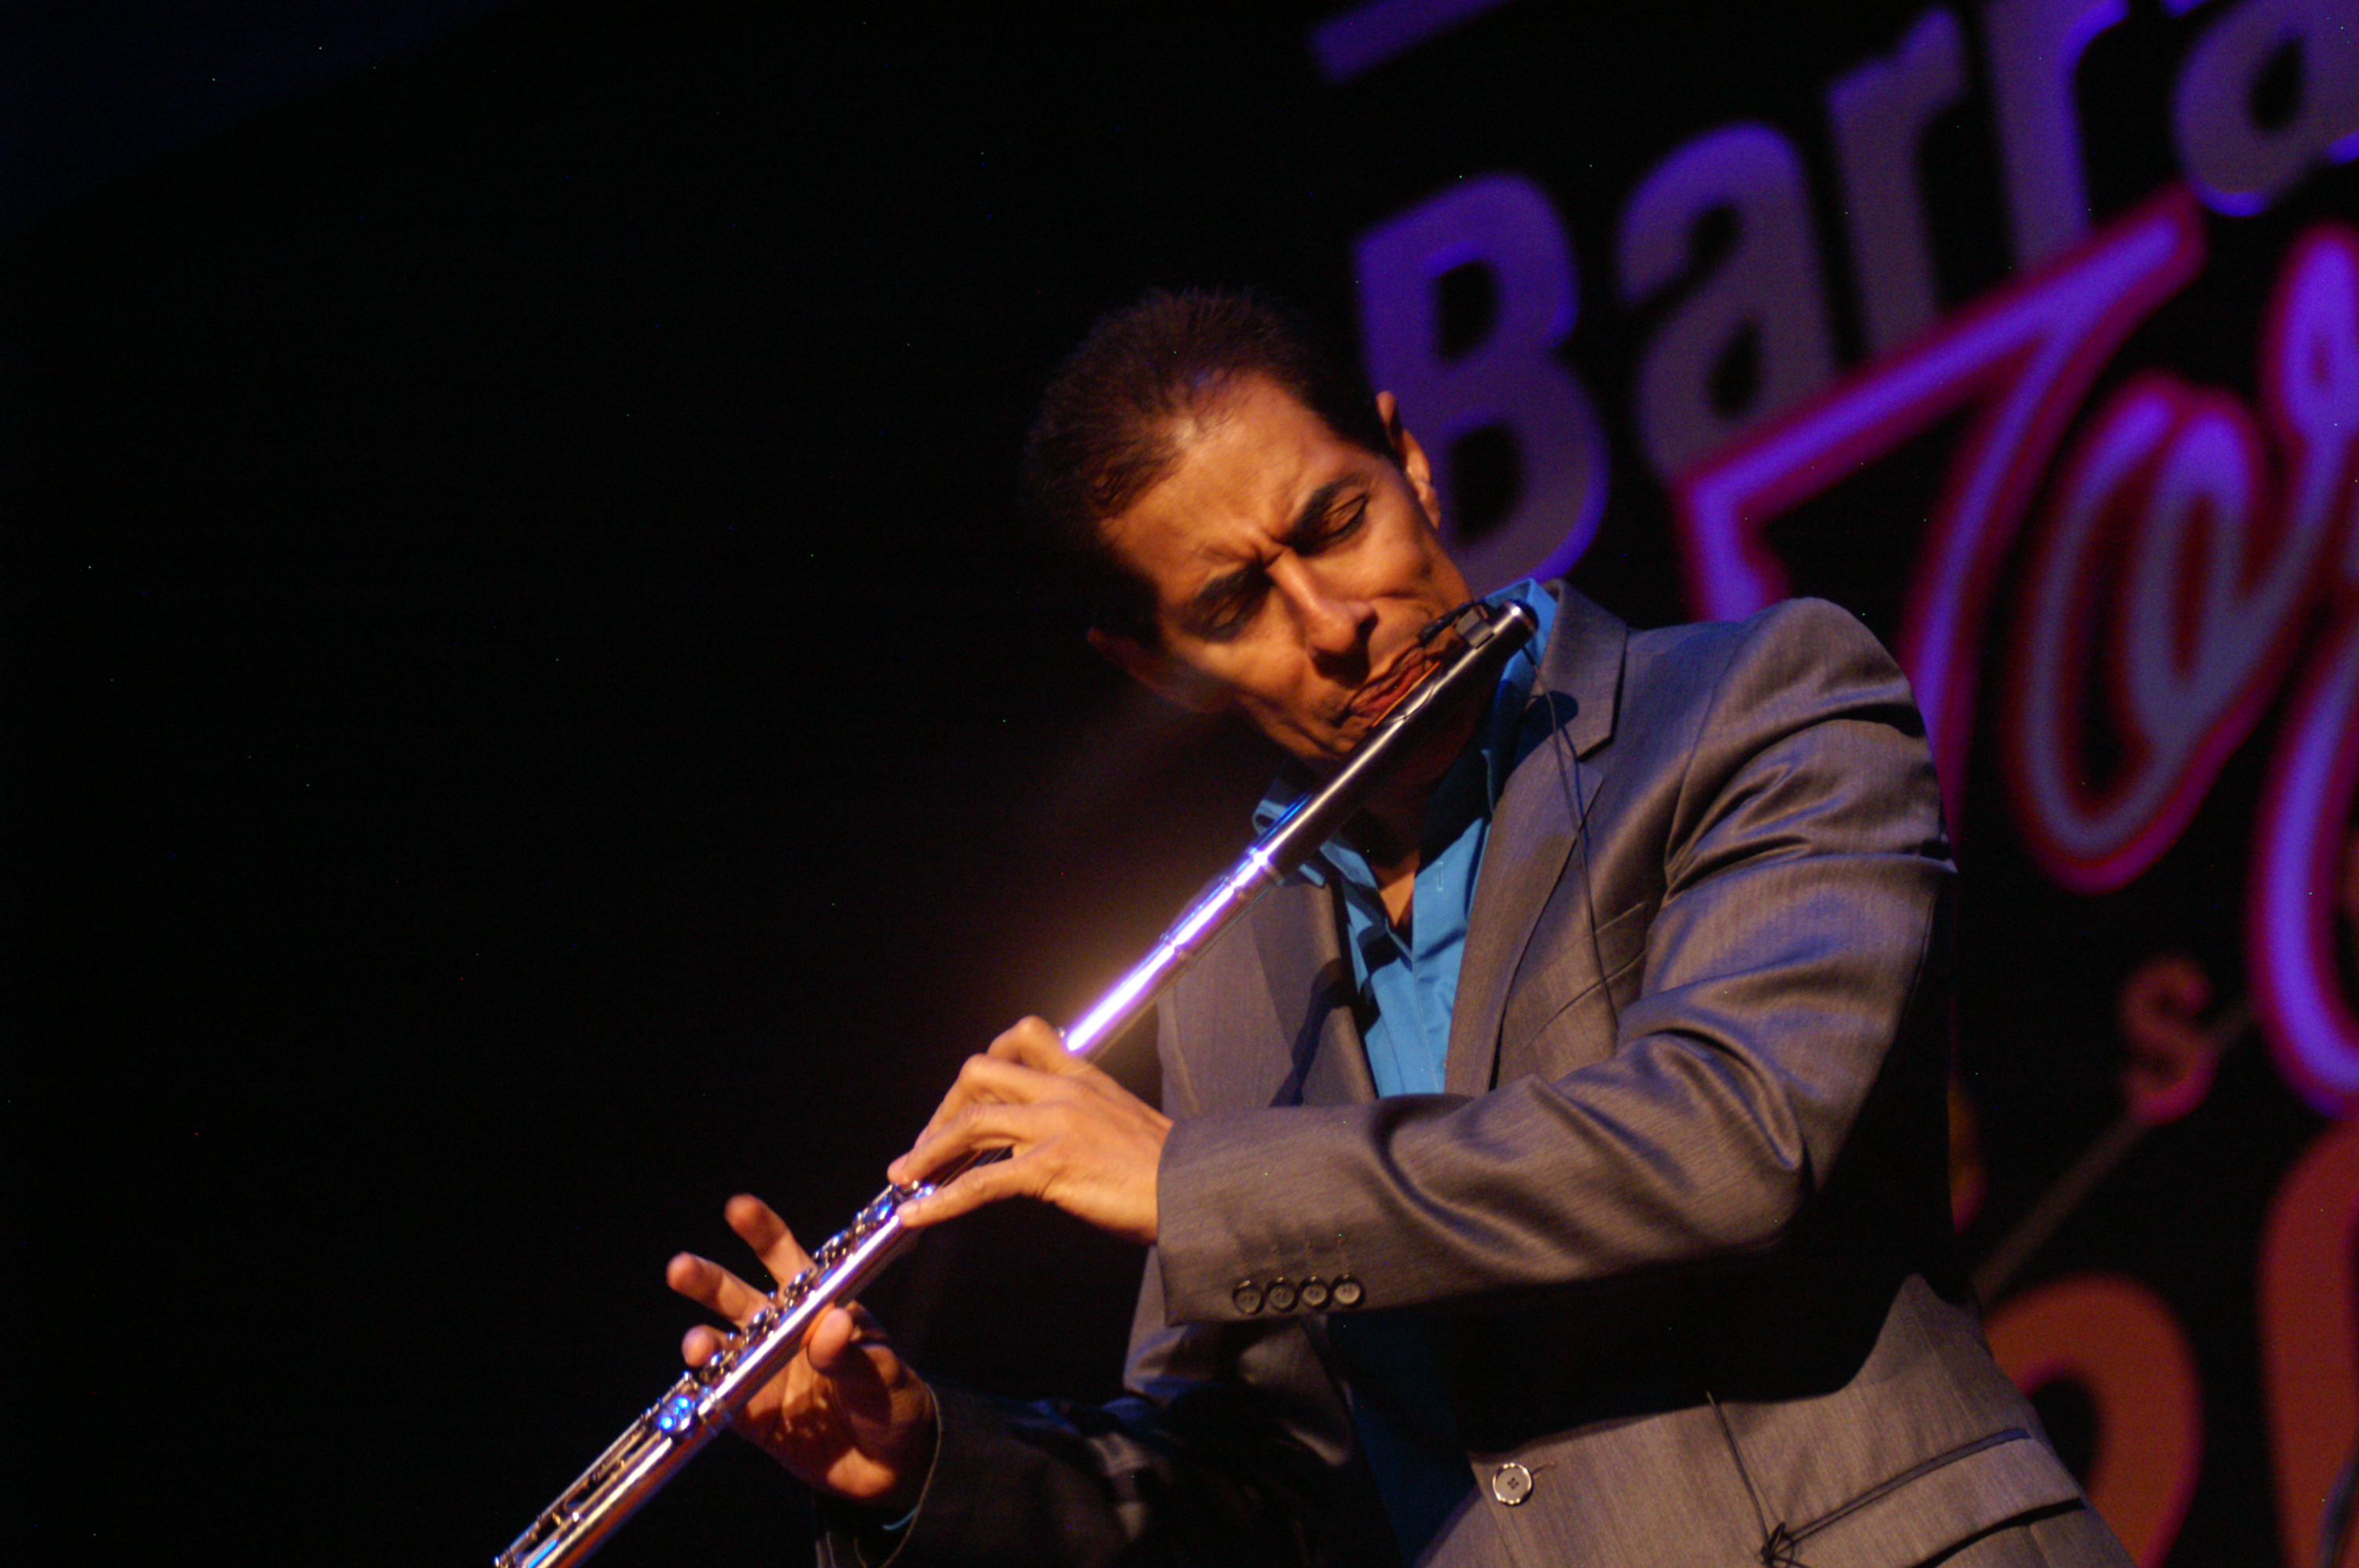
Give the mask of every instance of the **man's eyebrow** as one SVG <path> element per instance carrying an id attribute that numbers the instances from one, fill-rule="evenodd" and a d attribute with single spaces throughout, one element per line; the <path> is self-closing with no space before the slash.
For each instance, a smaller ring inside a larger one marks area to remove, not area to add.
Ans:
<path id="1" fill-rule="evenodd" d="M 1181 612 L 1190 620 L 1202 620 L 1240 592 L 1262 572 L 1258 565 L 1249 565 L 1224 572 L 1202 584 L 1188 600 Z M 1289 544 L 1313 532 L 1333 507 L 1339 495 L 1362 481 L 1353 475 L 1335 478 L 1318 487 L 1307 497 L 1287 526 L 1286 537 Z"/>
<path id="2" fill-rule="evenodd" d="M 1347 475 L 1332 480 L 1312 492 L 1289 523 L 1287 535 L 1289 541 L 1302 537 L 1316 528 L 1332 508 L 1339 494 L 1360 481 L 1356 477 Z"/>
<path id="3" fill-rule="evenodd" d="M 1223 602 L 1236 597 L 1263 569 L 1256 564 L 1236 568 L 1207 581 L 1190 597 L 1183 608 L 1182 614 L 1190 622 L 1200 622 L 1211 617 Z"/>

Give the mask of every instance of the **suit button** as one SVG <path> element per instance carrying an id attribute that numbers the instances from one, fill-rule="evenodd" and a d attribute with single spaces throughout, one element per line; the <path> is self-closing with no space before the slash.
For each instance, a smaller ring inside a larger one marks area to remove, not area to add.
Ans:
<path id="1" fill-rule="evenodd" d="M 1291 1312 L 1299 1303 L 1296 1285 L 1281 1276 L 1270 1281 L 1266 1288 L 1266 1303 L 1271 1310 L 1281 1313 Z"/>
<path id="2" fill-rule="evenodd" d="M 1347 1273 L 1339 1276 L 1332 1282 L 1331 1298 L 1335 1307 L 1349 1308 L 1358 1305 L 1364 1298 L 1364 1288 L 1355 1277 Z"/>
<path id="3" fill-rule="evenodd" d="M 1491 1490 L 1495 1499 L 1503 1505 L 1510 1507 L 1520 1505 L 1530 1497 L 1534 1485 L 1533 1476 L 1528 1468 L 1517 1462 L 1508 1462 L 1497 1467 L 1491 1480 Z"/>
<path id="4" fill-rule="evenodd" d="M 1233 1303 L 1238 1312 L 1246 1315 L 1257 1314 L 1264 1306 L 1264 1292 L 1252 1280 L 1244 1280 L 1234 1287 L 1232 1296 Z"/>
<path id="5" fill-rule="evenodd" d="M 1314 1276 L 1304 1281 L 1299 1289 L 1299 1299 L 1303 1307 L 1312 1312 L 1325 1309 L 1330 1300 L 1330 1288 L 1325 1281 Z"/>

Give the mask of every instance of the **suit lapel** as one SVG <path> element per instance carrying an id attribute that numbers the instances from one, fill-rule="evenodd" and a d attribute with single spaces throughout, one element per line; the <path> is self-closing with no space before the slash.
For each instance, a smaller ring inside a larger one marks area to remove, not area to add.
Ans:
<path id="1" fill-rule="evenodd" d="M 1349 961 L 1342 950 L 1333 890 L 1301 886 L 1272 894 L 1287 900 L 1285 917 L 1258 919 L 1252 924 L 1273 1009 L 1288 1031 L 1292 1066 L 1273 1103 L 1326 1106 L 1364 1102 L 1377 1098 L 1363 1043 L 1353 1015 L 1353 981 Z"/>
<path id="2" fill-rule="evenodd" d="M 1579 821 L 1600 782 L 1598 769 L 1573 769 L 1572 759 L 1593 752 L 1612 734 L 1627 628 L 1583 597 L 1564 590 L 1533 695 L 1551 710 L 1549 736 L 1511 776 L 1494 813 L 1472 907 L 1445 1066 L 1446 1091 L 1474 1096 L 1491 1088 L 1508 989 L 1545 905 L 1581 852 Z M 1582 793 L 1578 803 L 1571 795 L 1575 780 Z"/>

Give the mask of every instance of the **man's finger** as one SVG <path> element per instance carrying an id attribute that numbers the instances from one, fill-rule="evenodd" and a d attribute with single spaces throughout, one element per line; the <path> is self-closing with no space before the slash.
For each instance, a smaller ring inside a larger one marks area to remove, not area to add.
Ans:
<path id="1" fill-rule="evenodd" d="M 831 1378 L 849 1372 L 866 1372 L 866 1364 L 861 1359 L 864 1347 L 882 1341 L 871 1320 L 854 1316 L 853 1313 L 841 1306 L 832 1306 L 821 1314 L 805 1338 L 804 1348 L 813 1368 Z"/>
<path id="2" fill-rule="evenodd" d="M 951 1089 L 936 1108 L 912 1146 L 912 1152 L 941 1140 L 948 1131 L 982 1107 L 1004 1103 L 1023 1103 L 1039 1098 L 1056 1086 L 1056 1079 L 1028 1065 L 987 1055 L 975 1055 L 966 1059 Z M 887 1170 L 891 1180 L 903 1183 L 913 1178 L 901 1173 L 909 1162 L 907 1154 Z M 920 1175 L 932 1169 L 939 1160 L 916 1167 Z"/>
<path id="3" fill-rule="evenodd" d="M 894 1183 L 906 1184 L 927 1178 L 971 1154 L 1003 1147 L 1021 1151 L 1044 1132 L 1043 1108 L 1018 1100 L 978 1101 L 930 1126 L 912 1149 L 888 1165 L 887 1175 Z M 1011 1068 L 1022 1074 L 1027 1069 Z"/>
<path id="4" fill-rule="evenodd" d="M 749 1194 L 734 1195 L 725 1207 L 725 1218 L 732 1228 L 752 1249 L 777 1282 L 783 1284 L 810 1266 L 812 1260 L 783 1221 L 766 1203 Z"/>
<path id="5" fill-rule="evenodd" d="M 1097 1071 L 1064 1049 L 1062 1033 L 1038 1017 L 1027 1017 L 995 1038 L 985 1052 L 966 1058 L 956 1079 L 930 1119 L 926 1133 L 972 1104 L 984 1100 L 1038 1098 L 1043 1085 L 1026 1075 L 1043 1075 L 1054 1078 Z"/>
<path id="6" fill-rule="evenodd" d="M 1066 1049 L 1062 1033 L 1044 1020 L 1036 1016 L 1024 1018 L 995 1039 L 987 1054 L 996 1059 L 1017 1062 L 1037 1070 L 1062 1075 L 1087 1068 L 1087 1063 Z"/>
<path id="7" fill-rule="evenodd" d="M 1011 1195 L 1039 1196 L 1037 1173 L 1016 1160 L 975 1166 L 926 1197 L 903 1206 L 904 1221 L 914 1229 L 940 1223 Z"/>
<path id="8" fill-rule="evenodd" d="M 736 1323 L 744 1323 L 768 1299 L 726 1269 L 691 1253 L 677 1254 L 667 1266 L 666 1281 L 675 1292 Z"/>
<path id="9" fill-rule="evenodd" d="M 724 1342 L 724 1336 L 708 1325 L 698 1325 L 686 1332 L 682 1339 L 681 1352 L 683 1362 L 691 1367 L 701 1367 L 719 1350 Z"/>

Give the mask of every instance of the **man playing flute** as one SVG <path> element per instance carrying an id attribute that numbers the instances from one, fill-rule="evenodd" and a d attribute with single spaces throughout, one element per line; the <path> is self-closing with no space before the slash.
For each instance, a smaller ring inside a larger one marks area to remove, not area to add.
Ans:
<path id="1" fill-rule="evenodd" d="M 1003 1402 L 919 1377 L 858 1311 L 831 1310 L 738 1425 L 821 1497 L 824 1563 L 1810 1564 L 1815 1568 L 2127 1563 L 1984 1344 L 1952 1249 L 1944 1184 L 1949 849 L 1921 722 L 1901 673 L 1854 617 L 1823 602 L 1786 603 L 1743 623 L 1635 632 L 1566 586 L 1522 584 L 1541 630 L 1304 871 L 1215 945 L 1161 1002 L 1162 1108 L 1144 1103 L 1027 1018 L 975 1057 L 890 1178 L 912 1184 L 984 1150 L 1007 1150 L 901 1210 L 919 1227 L 1016 1195 L 1046 1201 L 1149 1249 L 1123 1399 L 1104 1407 Z M 1394 403 L 1255 295 L 1155 295 L 1101 321 L 1049 389 L 1026 451 L 1027 504 L 1090 561 L 1103 586 L 1092 645 L 1175 703 L 1239 714 L 1311 779 L 1332 771 L 1435 657 L 1419 633 L 1471 597 L 1441 539 L 1430 464 Z M 739 1322 L 761 1297 L 723 1268 L 683 1254 L 672 1287 Z M 775 1213 L 741 1196 L 727 1217 L 778 1280 L 807 1260 Z M 685 1349 L 701 1362 L 720 1336 L 697 1328 Z"/>

